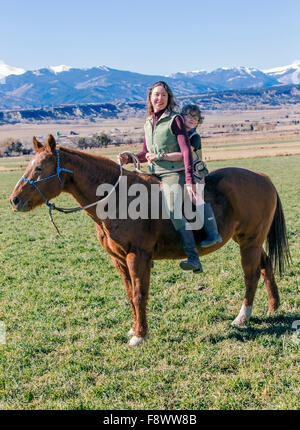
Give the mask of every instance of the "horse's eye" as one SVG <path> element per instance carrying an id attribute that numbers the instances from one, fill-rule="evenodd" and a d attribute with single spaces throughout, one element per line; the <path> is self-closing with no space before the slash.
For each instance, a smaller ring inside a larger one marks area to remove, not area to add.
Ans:
<path id="1" fill-rule="evenodd" d="M 42 171 L 42 168 L 38 167 L 36 167 L 36 171 Z"/>

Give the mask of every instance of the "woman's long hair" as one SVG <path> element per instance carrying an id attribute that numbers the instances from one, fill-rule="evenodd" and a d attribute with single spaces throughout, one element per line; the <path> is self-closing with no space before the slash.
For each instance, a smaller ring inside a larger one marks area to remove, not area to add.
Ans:
<path id="1" fill-rule="evenodd" d="M 173 93 L 168 84 L 163 81 L 159 81 L 155 83 L 154 83 L 150 89 L 149 88 L 147 103 L 147 116 L 151 116 L 154 112 L 153 107 L 151 101 L 151 96 L 153 91 L 155 87 L 161 86 L 165 89 L 168 94 L 168 103 L 166 109 L 167 110 L 171 112 L 173 112 L 177 104 L 174 97 Z"/>

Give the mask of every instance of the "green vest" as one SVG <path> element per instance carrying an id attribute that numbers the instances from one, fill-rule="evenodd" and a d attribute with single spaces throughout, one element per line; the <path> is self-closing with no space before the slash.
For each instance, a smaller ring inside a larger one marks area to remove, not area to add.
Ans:
<path id="1" fill-rule="evenodd" d="M 145 131 L 146 146 L 148 151 L 157 154 L 160 152 L 170 153 L 175 152 L 181 152 L 176 137 L 171 130 L 171 125 L 177 114 L 171 112 L 164 112 L 153 128 L 153 120 L 151 116 L 147 119 L 144 127 Z M 156 161 L 152 163 L 148 163 L 150 172 L 153 173 L 160 173 L 176 171 L 177 169 L 184 170 L 184 164 L 183 160 L 178 162 L 162 160 L 163 161 Z"/>

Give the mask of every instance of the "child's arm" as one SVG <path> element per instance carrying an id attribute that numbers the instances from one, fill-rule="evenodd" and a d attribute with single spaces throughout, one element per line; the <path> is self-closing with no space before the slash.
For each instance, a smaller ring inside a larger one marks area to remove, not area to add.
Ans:
<path id="1" fill-rule="evenodd" d="M 183 158 L 183 156 L 181 152 L 175 152 L 171 153 L 163 153 L 161 160 L 162 159 L 166 161 L 181 161 Z"/>
<path id="2" fill-rule="evenodd" d="M 201 141 L 200 135 L 197 133 L 192 136 L 190 140 L 191 144 L 191 145 L 195 151 L 197 151 L 200 156 L 201 161 L 202 160 L 202 156 Z"/>
<path id="3" fill-rule="evenodd" d="M 199 134 L 197 133 L 193 135 L 190 139 L 191 146 L 195 149 L 193 150 L 197 150 L 201 149 L 201 139 Z"/>
<path id="4" fill-rule="evenodd" d="M 200 156 L 201 161 L 202 159 L 201 139 L 198 134 L 195 134 L 190 140 L 192 150 L 197 150 L 197 151 Z M 175 152 L 171 153 L 165 153 L 161 159 L 169 161 L 180 161 L 184 158 L 183 157 L 181 152 Z"/>
<path id="5" fill-rule="evenodd" d="M 160 153 L 160 160 L 167 161 L 181 161 L 183 158 L 183 156 L 181 152 L 176 152 L 172 153 Z M 159 161 L 158 160 L 158 154 L 154 153 L 147 152 L 146 155 L 146 159 L 151 162 Z"/>

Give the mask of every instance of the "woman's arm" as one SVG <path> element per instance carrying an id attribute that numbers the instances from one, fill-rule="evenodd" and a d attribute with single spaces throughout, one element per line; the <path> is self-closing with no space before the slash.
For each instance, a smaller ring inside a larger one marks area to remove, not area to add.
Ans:
<path id="1" fill-rule="evenodd" d="M 184 162 L 185 170 L 185 174 L 186 184 L 194 184 L 195 182 L 193 174 L 193 159 L 191 147 L 187 132 L 182 119 L 180 116 L 177 116 L 173 122 L 171 127 L 172 131 L 177 138 L 177 139 Z"/>
<path id="2" fill-rule="evenodd" d="M 142 151 L 137 154 L 136 155 L 136 156 L 139 160 L 142 164 L 143 163 L 147 161 L 146 156 L 147 152 L 146 139 L 144 136 L 143 148 Z"/>
<path id="3" fill-rule="evenodd" d="M 142 163 L 147 161 L 146 155 L 147 153 L 146 141 L 144 137 L 143 150 L 137 154 L 136 155 L 136 156 L 139 160 Z M 132 163 L 132 160 L 130 156 L 126 154 L 120 154 L 119 152 L 118 157 L 118 159 L 121 160 L 121 165 Z"/>

